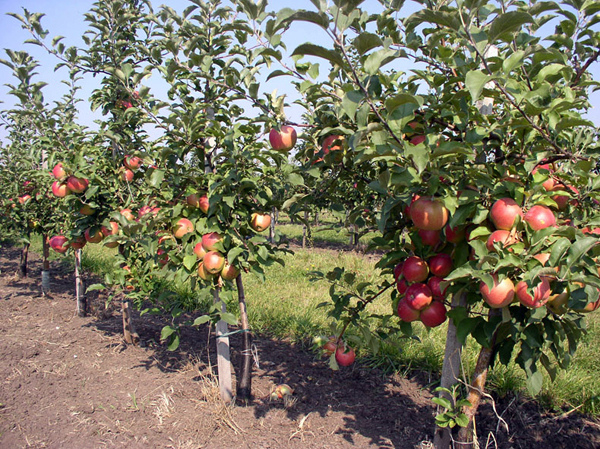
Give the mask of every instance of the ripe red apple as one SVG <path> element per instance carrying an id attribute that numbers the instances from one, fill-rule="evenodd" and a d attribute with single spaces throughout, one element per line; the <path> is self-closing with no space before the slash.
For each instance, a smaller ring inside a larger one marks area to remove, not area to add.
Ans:
<path id="1" fill-rule="evenodd" d="M 202 245 L 207 252 L 216 250 L 216 245 L 217 243 L 222 241 L 222 237 L 219 233 L 215 232 L 211 232 L 211 233 L 204 234 L 202 237 Z"/>
<path id="2" fill-rule="evenodd" d="M 568 291 L 564 291 L 557 294 L 551 294 L 546 305 L 547 308 L 557 315 L 561 315 L 565 314 L 568 310 L 567 303 L 568 305 L 569 295 Z"/>
<path id="3" fill-rule="evenodd" d="M 138 218 L 140 219 L 149 214 L 151 214 L 154 216 L 156 216 L 160 210 L 160 208 L 158 207 L 146 205 L 140 208 L 138 212 Z"/>
<path id="4" fill-rule="evenodd" d="M 436 327 L 440 325 L 446 321 L 446 309 L 445 305 L 441 302 L 437 301 L 433 301 L 431 304 L 423 309 L 420 314 L 420 319 L 422 323 L 426 326 L 431 328 Z"/>
<path id="5" fill-rule="evenodd" d="M 449 213 L 445 206 L 438 200 L 426 198 L 419 198 L 410 206 L 410 217 L 414 224 L 418 229 L 429 230 L 441 230 L 447 223 Z"/>
<path id="6" fill-rule="evenodd" d="M 420 283 L 414 283 L 409 286 L 406 292 L 405 297 L 407 304 L 411 307 L 416 310 L 422 310 L 432 302 L 433 297 L 432 293 L 430 289 L 426 284 Z"/>
<path id="7" fill-rule="evenodd" d="M 136 156 L 126 155 L 123 161 L 123 165 L 128 169 L 135 171 L 136 170 L 141 166 L 142 162 L 140 158 Z"/>
<path id="8" fill-rule="evenodd" d="M 207 196 L 208 195 L 202 195 L 199 199 L 199 203 L 198 207 L 203 213 L 207 214 L 210 206 L 209 199 Z"/>
<path id="9" fill-rule="evenodd" d="M 56 197 L 63 198 L 70 194 L 71 192 L 69 188 L 66 183 L 62 183 L 59 181 L 55 181 L 52 185 L 52 192 Z"/>
<path id="10" fill-rule="evenodd" d="M 530 226 L 534 230 L 539 230 L 544 229 L 548 227 L 556 225 L 556 218 L 552 210 L 545 206 L 541 205 L 536 205 L 531 207 L 525 215 L 524 219 Z"/>
<path id="11" fill-rule="evenodd" d="M 226 280 L 232 281 L 235 280 L 240 273 L 239 269 L 232 265 L 226 260 L 225 259 L 225 263 L 221 272 L 221 277 Z"/>
<path id="12" fill-rule="evenodd" d="M 325 138 L 322 143 L 322 150 L 324 155 L 326 155 L 333 151 L 339 151 L 342 149 L 342 145 L 344 140 L 344 136 L 336 135 L 330 135 Z"/>
<path id="13" fill-rule="evenodd" d="M 87 242 L 84 236 L 80 236 L 75 238 L 70 242 L 70 246 L 74 249 L 81 249 L 85 246 Z"/>
<path id="14" fill-rule="evenodd" d="M 500 242 L 502 247 L 505 248 L 512 245 L 516 242 L 516 238 L 511 235 L 510 231 L 502 230 L 495 230 L 488 238 L 486 244 L 486 248 L 491 252 L 495 251 L 494 247 L 494 243 Z"/>
<path id="15" fill-rule="evenodd" d="M 95 230 L 91 229 L 93 228 L 89 228 L 85 230 L 84 235 L 87 242 L 92 243 L 98 243 L 102 241 L 104 237 L 104 236 L 100 228 L 98 228 Z"/>
<path id="16" fill-rule="evenodd" d="M 56 179 L 60 181 L 64 180 L 67 176 L 67 174 L 63 167 L 63 163 L 60 163 L 56 164 L 52 171 L 52 173 L 55 178 Z"/>
<path id="17" fill-rule="evenodd" d="M 120 211 L 120 214 L 126 218 L 127 220 L 134 221 L 135 219 L 135 218 L 131 210 L 132 209 L 125 208 Z"/>
<path id="18" fill-rule="evenodd" d="M 345 347 L 341 344 L 337 349 L 335 355 L 336 362 L 341 366 L 345 367 L 349 366 L 353 364 L 355 360 L 355 350 L 351 347 Z"/>
<path id="19" fill-rule="evenodd" d="M 485 282 L 481 281 L 479 289 L 486 303 L 492 308 L 501 308 L 507 306 L 513 301 L 515 293 L 515 287 L 513 282 L 508 278 L 503 279 L 499 284 L 497 275 L 493 275 L 493 280 L 494 282 L 491 291 Z"/>
<path id="20" fill-rule="evenodd" d="M 187 196 L 186 199 L 187 204 L 192 207 L 199 208 L 200 206 L 200 195 L 194 193 Z"/>
<path id="21" fill-rule="evenodd" d="M 446 296 L 446 292 L 447 288 L 442 291 L 441 288 L 441 283 L 445 281 L 443 278 L 436 276 L 432 276 L 427 280 L 427 285 L 430 289 L 434 300 L 443 300 Z"/>
<path id="22" fill-rule="evenodd" d="M 87 204 L 83 204 L 80 209 L 79 212 L 79 213 L 83 215 L 90 216 L 94 214 L 95 212 L 96 211 Z"/>
<path id="23" fill-rule="evenodd" d="M 409 141 L 411 145 L 417 145 L 426 141 L 426 136 L 424 135 L 417 135 L 413 137 Z"/>
<path id="24" fill-rule="evenodd" d="M 267 229 L 268 229 L 271 223 L 271 216 L 268 214 L 253 213 L 251 216 L 250 227 L 257 232 L 262 232 Z"/>
<path id="25" fill-rule="evenodd" d="M 129 169 L 124 169 L 126 170 L 121 171 L 120 175 L 120 179 L 125 182 L 132 182 L 134 178 L 134 173 L 133 171 Z"/>
<path id="26" fill-rule="evenodd" d="M 280 131 L 278 131 L 274 128 L 270 130 L 269 137 L 270 144 L 273 150 L 280 151 L 289 151 L 293 148 L 296 143 L 297 138 L 297 134 L 295 130 L 292 126 L 286 125 L 282 125 Z"/>
<path id="27" fill-rule="evenodd" d="M 203 259 L 204 256 L 207 252 L 204 248 L 201 242 L 194 246 L 193 252 L 194 252 L 198 259 Z"/>
<path id="28" fill-rule="evenodd" d="M 162 266 L 166 265 L 168 263 L 169 259 L 169 257 L 167 251 L 161 248 L 160 247 L 157 251 L 158 259 L 158 263 Z"/>
<path id="29" fill-rule="evenodd" d="M 198 266 L 198 274 L 200 278 L 206 281 L 211 281 L 214 277 L 215 276 L 211 274 L 206 271 L 204 267 L 203 262 L 200 262 Z"/>
<path id="30" fill-rule="evenodd" d="M 24 194 L 26 195 L 23 195 L 18 198 L 18 202 L 22 205 L 31 200 L 31 196 L 28 194 Z"/>
<path id="31" fill-rule="evenodd" d="M 533 296 L 526 282 L 522 281 L 516 284 L 515 290 L 517 298 L 525 307 L 536 308 L 543 306 L 548 300 L 551 293 L 551 289 L 548 280 L 544 277 L 539 280 L 533 288 Z"/>
<path id="32" fill-rule="evenodd" d="M 173 235 L 177 238 L 181 238 L 187 234 L 194 232 L 194 225 L 189 219 L 185 218 L 180 218 L 176 223 L 173 229 Z"/>
<path id="33" fill-rule="evenodd" d="M 545 190 L 550 191 L 554 189 L 557 184 L 551 173 L 555 173 L 553 167 L 549 164 L 541 164 L 536 167 L 532 172 L 532 174 L 536 174 L 538 170 L 545 170 L 549 172 L 549 178 L 545 181 L 544 181 L 542 185 L 545 189 Z"/>
<path id="34" fill-rule="evenodd" d="M 78 178 L 74 176 L 69 176 L 67 179 L 67 186 L 72 192 L 76 193 L 80 193 L 84 192 L 87 188 L 89 184 L 88 180 L 84 178 Z"/>
<path id="35" fill-rule="evenodd" d="M 106 236 L 118 234 L 119 228 L 118 223 L 111 221 L 109 223 L 109 227 L 102 226 L 101 229 L 102 234 L 106 237 Z"/>
<path id="36" fill-rule="evenodd" d="M 69 248 L 69 244 L 67 238 L 62 235 L 58 235 L 51 238 L 50 237 L 49 243 L 50 247 L 55 251 L 62 254 L 66 252 Z"/>
<path id="37" fill-rule="evenodd" d="M 419 282 L 424 281 L 427 277 L 429 273 L 429 268 L 427 264 L 424 260 L 419 257 L 415 256 L 411 256 L 405 260 L 403 266 L 402 273 L 404 277 L 408 283 Z"/>
<path id="38" fill-rule="evenodd" d="M 393 272 L 394 278 L 397 282 L 398 278 L 402 275 L 403 262 L 399 262 L 395 267 Z"/>
<path id="39" fill-rule="evenodd" d="M 336 351 L 338 346 L 337 343 L 337 338 L 332 336 L 328 340 L 321 348 L 323 355 L 330 356 Z M 326 337 L 322 337 L 323 339 Z"/>
<path id="40" fill-rule="evenodd" d="M 418 232 L 423 244 L 434 247 L 438 245 L 441 241 L 441 231 L 419 229 Z"/>
<path id="41" fill-rule="evenodd" d="M 408 284 L 407 283 L 404 279 L 400 278 L 398 278 L 398 280 L 396 282 L 398 292 L 402 295 L 405 293 L 408 288 Z"/>
<path id="42" fill-rule="evenodd" d="M 435 255 L 429 259 L 429 268 L 431 273 L 435 276 L 443 278 L 447 276 L 452 271 L 453 267 L 452 257 L 448 254 L 440 253 Z"/>
<path id="43" fill-rule="evenodd" d="M 204 268 L 208 273 L 213 275 L 217 274 L 221 272 L 223 268 L 225 263 L 225 259 L 222 254 L 217 251 L 210 251 L 203 257 L 203 264 Z"/>
<path id="44" fill-rule="evenodd" d="M 421 312 L 411 307 L 407 301 L 403 297 L 398 303 L 397 312 L 399 317 L 402 321 L 409 322 L 418 321 Z"/>
<path id="45" fill-rule="evenodd" d="M 446 240 L 451 243 L 457 244 L 464 240 L 465 236 L 465 229 L 462 227 L 451 228 L 448 223 L 445 228 Z"/>
<path id="46" fill-rule="evenodd" d="M 588 303 L 583 309 L 576 309 L 577 312 L 582 313 L 590 313 L 600 308 L 600 299 L 596 300 L 598 301 Z"/>
<path id="47" fill-rule="evenodd" d="M 497 230 L 511 230 L 518 220 L 523 217 L 523 212 L 520 206 L 511 198 L 501 198 L 493 204 L 490 210 L 490 218 Z"/>

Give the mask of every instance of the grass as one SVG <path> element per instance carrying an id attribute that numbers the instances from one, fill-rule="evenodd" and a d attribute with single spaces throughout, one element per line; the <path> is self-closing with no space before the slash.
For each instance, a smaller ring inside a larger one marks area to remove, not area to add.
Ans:
<path id="1" fill-rule="evenodd" d="M 244 276 L 250 323 L 255 332 L 299 343 L 308 347 L 314 336 L 331 334 L 327 309 L 316 307 L 320 303 L 329 301 L 329 285 L 326 281 L 310 282 L 309 271 L 326 272 L 339 265 L 359 274 L 360 279 L 375 281 L 380 274 L 374 267 L 376 261 L 359 253 L 317 249 L 297 249 L 294 255 L 288 255 L 284 258 L 285 266 L 274 265 L 266 268 L 267 281 L 263 283 L 253 276 Z M 569 370 L 560 372 L 554 383 L 546 376 L 542 392 L 537 398 L 546 408 L 576 410 L 600 416 L 600 359 L 597 355 L 600 349 L 600 311 L 587 315 L 588 333 L 581 342 Z M 359 353 L 364 363 L 387 370 L 407 372 L 413 369 L 429 371 L 435 376 L 441 372 L 444 350 L 446 325 L 428 331 L 419 324 L 415 324 L 417 339 L 392 338 L 383 344 L 377 356 L 364 350 Z M 513 363 L 508 366 L 496 365 L 490 372 L 488 378 L 488 388 L 501 396 L 511 393 L 525 394 L 525 378 L 520 368 Z M 113 269 L 112 259 L 117 250 L 110 250 L 99 245 L 87 245 L 84 250 L 83 264 L 85 268 L 100 274 Z M 472 372 L 478 353 L 478 347 L 471 338 L 464 349 L 463 360 L 465 373 Z M 388 313 L 391 306 L 389 295 L 383 295 L 371 305 L 373 313 Z M 336 231 L 323 231 L 322 239 L 334 246 L 343 240 Z M 37 238 L 32 241 L 32 251 L 41 252 L 41 240 Z M 283 232 L 295 226 L 301 230 L 301 225 L 282 224 L 279 229 Z M 327 369 L 325 360 L 322 368 Z M 53 253 L 51 259 L 58 259 Z"/>

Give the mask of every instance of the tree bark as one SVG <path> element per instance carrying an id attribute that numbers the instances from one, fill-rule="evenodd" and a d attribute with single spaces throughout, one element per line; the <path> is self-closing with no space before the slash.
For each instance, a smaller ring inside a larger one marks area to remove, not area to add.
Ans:
<path id="1" fill-rule="evenodd" d="M 304 211 L 304 219 L 303 228 L 302 247 L 303 249 L 306 248 L 307 238 L 307 227 L 308 215 L 308 211 Z"/>
<path id="2" fill-rule="evenodd" d="M 457 329 L 452 319 L 450 319 L 448 325 L 444 360 L 442 370 L 442 374 L 440 387 L 449 389 L 456 384 L 459 378 L 461 367 L 462 346 L 457 337 Z M 435 449 L 447 449 L 451 447 L 452 438 L 451 429 L 438 427 L 436 425 L 434 437 L 434 445 Z M 463 291 L 454 295 L 452 299 L 451 308 L 462 307 L 466 306 L 466 295 Z M 441 391 L 439 396 L 452 401 L 452 397 Z"/>
<path id="3" fill-rule="evenodd" d="M 272 209 L 271 217 L 271 221 L 269 229 L 269 239 L 270 243 L 273 243 L 275 238 L 275 228 L 276 222 L 277 210 L 274 206 Z"/>
<path id="4" fill-rule="evenodd" d="M 132 315 L 131 306 L 131 300 L 123 296 L 122 303 L 123 330 L 123 335 L 125 343 L 130 344 L 137 345 L 140 339 L 135 329 Z"/>
<path id="5" fill-rule="evenodd" d="M 49 254 L 49 242 L 47 234 L 42 234 L 43 251 L 42 272 L 42 295 L 46 296 L 50 293 L 50 289 Z"/>
<path id="6" fill-rule="evenodd" d="M 251 334 L 248 320 L 247 307 L 241 273 L 236 279 L 236 283 L 238 292 L 238 299 L 240 311 L 241 326 L 243 331 L 242 335 L 243 337 L 242 356 L 240 366 L 240 378 L 237 387 L 237 397 L 243 401 L 249 401 L 251 397 L 252 371 L 252 364 L 253 360 L 252 351 L 252 334 Z"/>
<path id="7" fill-rule="evenodd" d="M 228 335 L 228 326 L 226 322 L 221 320 L 217 323 L 216 330 L 216 340 L 217 352 L 218 372 L 219 386 L 222 400 L 227 404 L 231 403 L 233 398 L 230 350 L 230 344 Z M 220 303 L 221 312 L 226 312 L 226 306 L 219 296 L 219 287 L 215 286 L 214 300 L 216 304 Z"/>
<path id="8" fill-rule="evenodd" d="M 28 274 L 28 255 L 30 244 L 29 242 L 28 242 L 24 244 L 21 254 L 21 257 L 19 267 L 19 276 L 22 278 L 26 278 Z"/>
<path id="9" fill-rule="evenodd" d="M 87 312 L 87 304 L 84 292 L 84 287 L 82 278 L 81 273 L 81 249 L 77 249 L 75 252 L 75 280 L 77 307 L 77 312 L 78 316 L 82 317 L 86 316 Z"/>

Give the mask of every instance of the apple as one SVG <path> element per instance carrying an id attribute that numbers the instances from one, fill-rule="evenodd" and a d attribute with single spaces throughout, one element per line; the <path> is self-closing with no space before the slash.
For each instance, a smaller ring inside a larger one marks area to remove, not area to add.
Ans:
<path id="1" fill-rule="evenodd" d="M 525 215 L 524 219 L 530 226 L 534 230 L 539 230 L 544 229 L 548 227 L 556 225 L 556 218 L 552 210 L 545 206 L 541 205 L 536 205 L 531 207 Z"/>
<path id="2" fill-rule="evenodd" d="M 405 294 L 406 290 L 408 289 L 408 285 L 406 281 L 404 279 L 400 278 L 396 281 L 397 290 L 401 295 Z"/>
<path id="3" fill-rule="evenodd" d="M 419 257 L 415 256 L 411 256 L 404 261 L 402 270 L 402 274 L 408 283 L 421 282 L 428 278 L 427 277 L 429 273 L 429 268 L 427 264 L 424 260 Z"/>
<path id="4" fill-rule="evenodd" d="M 498 276 L 494 274 L 493 277 L 493 286 L 491 291 L 485 282 L 481 281 L 479 289 L 486 303 L 492 308 L 501 308 L 507 306 L 513 301 L 515 293 L 515 287 L 513 282 L 508 278 L 503 279 L 502 282 L 498 282 Z"/>
<path id="5" fill-rule="evenodd" d="M 215 276 L 207 272 L 204 268 L 203 262 L 200 262 L 198 266 L 198 274 L 200 278 L 206 281 L 211 281 L 214 277 Z"/>
<path id="6" fill-rule="evenodd" d="M 349 366 L 353 364 L 355 360 L 355 352 L 353 348 L 349 347 L 344 347 L 343 345 L 339 345 L 335 353 L 335 358 L 338 365 L 345 367 Z"/>
<path id="7" fill-rule="evenodd" d="M 397 311 L 399 317 L 402 321 L 407 322 L 412 322 L 418 320 L 421 312 L 411 307 L 407 301 L 403 298 L 398 302 Z"/>
<path id="8" fill-rule="evenodd" d="M 435 276 L 443 278 L 447 276 L 452 271 L 453 267 L 452 257 L 448 254 L 440 253 L 435 255 L 429 259 L 429 268 L 431 273 Z"/>
<path id="9" fill-rule="evenodd" d="M 107 237 L 106 236 L 118 234 L 119 228 L 118 223 L 111 221 L 109 223 L 110 228 L 103 226 L 101 227 L 101 231 L 103 235 L 103 236 Z"/>
<path id="10" fill-rule="evenodd" d="M 220 273 L 223 268 L 225 263 L 225 259 L 221 253 L 217 251 L 208 251 L 203 258 L 203 266 L 206 271 L 210 274 L 214 275 Z"/>
<path id="11" fill-rule="evenodd" d="M 57 252 L 62 254 L 66 252 L 69 248 L 69 246 L 68 241 L 66 237 L 62 235 L 57 235 L 49 239 L 49 244 L 52 249 Z"/>
<path id="12" fill-rule="evenodd" d="M 426 326 L 431 328 L 436 327 L 440 325 L 446 321 L 446 309 L 445 305 L 441 302 L 437 301 L 433 301 L 430 305 L 421 310 L 420 317 L 420 321 Z"/>
<path id="13" fill-rule="evenodd" d="M 438 200 L 426 198 L 419 198 L 410 206 L 410 217 L 414 224 L 418 229 L 429 230 L 441 230 L 447 223 L 449 213 L 445 206 Z"/>
<path id="14" fill-rule="evenodd" d="M 63 167 L 63 163 L 59 163 L 54 166 L 54 167 L 52 171 L 52 174 L 55 178 L 56 179 L 60 181 L 64 180 L 67 176 L 67 174 Z"/>
<path id="15" fill-rule="evenodd" d="M 160 210 L 160 208 L 152 206 L 147 205 L 143 206 L 142 206 L 138 212 L 138 218 L 142 219 L 145 215 L 149 214 L 153 214 L 151 215 L 156 216 Z"/>
<path id="16" fill-rule="evenodd" d="M 568 310 L 567 303 L 568 305 L 569 295 L 568 291 L 564 291 L 561 293 L 555 294 L 551 294 L 546 305 L 547 308 L 557 315 L 561 315 L 565 314 Z"/>
<path id="17" fill-rule="evenodd" d="M 421 283 L 414 283 L 409 286 L 406 292 L 405 297 L 407 304 L 411 307 L 416 310 L 421 310 L 427 306 L 432 302 L 433 297 L 431 289 L 425 284 Z"/>
<path id="18" fill-rule="evenodd" d="M 323 352 L 323 354 L 327 356 L 331 356 L 337 349 L 338 345 L 337 344 L 337 338 L 332 336 L 327 341 L 321 348 Z"/>
<path id="19" fill-rule="evenodd" d="M 494 243 L 499 242 L 503 248 L 513 245 L 517 241 L 515 237 L 511 235 L 510 231 L 504 230 L 497 230 L 492 232 L 488 239 L 486 243 L 486 248 L 491 252 L 495 252 Z"/>
<path id="20" fill-rule="evenodd" d="M 142 162 L 140 158 L 136 156 L 126 155 L 123 161 L 123 164 L 125 168 L 135 171 L 136 170 L 141 166 Z"/>
<path id="21" fill-rule="evenodd" d="M 83 215 L 90 216 L 94 214 L 95 212 L 96 211 L 87 204 L 83 204 L 80 209 L 79 212 L 79 213 Z"/>
<path id="22" fill-rule="evenodd" d="M 202 245 L 207 252 L 216 250 L 216 247 L 217 243 L 221 242 L 223 238 L 222 237 L 219 233 L 215 232 L 211 232 L 211 233 L 204 234 L 202 237 Z"/>
<path id="23" fill-rule="evenodd" d="M 451 228 L 448 223 L 445 228 L 446 240 L 451 243 L 457 244 L 464 240 L 465 236 L 465 229 L 461 227 Z"/>
<path id="24" fill-rule="evenodd" d="M 523 218 L 523 212 L 520 206 L 511 198 L 501 198 L 493 204 L 490 210 L 490 218 L 497 230 L 511 230 L 518 221 L 519 217 Z"/>
<path id="25" fill-rule="evenodd" d="M 232 281 L 235 280 L 240 273 L 240 270 L 236 268 L 236 267 L 232 265 L 226 260 L 225 259 L 225 263 L 221 272 L 221 277 L 226 280 Z"/>
<path id="26" fill-rule="evenodd" d="M 393 271 L 394 278 L 397 282 L 398 280 L 398 279 L 402 274 L 403 262 L 399 262 L 395 267 Z"/>
<path id="27" fill-rule="evenodd" d="M 436 276 L 431 276 L 427 281 L 427 285 L 430 289 L 434 300 L 443 300 L 446 295 L 446 288 L 443 292 L 441 289 L 441 283 L 445 281 L 443 278 Z"/>
<path id="28" fill-rule="evenodd" d="M 542 266 L 545 266 L 548 261 L 550 257 L 550 253 L 540 253 L 535 255 L 532 257 L 540 262 Z"/>
<path id="29" fill-rule="evenodd" d="M 411 145 L 418 145 L 426 141 L 426 136 L 424 135 L 417 135 L 413 137 L 409 141 Z"/>
<path id="30" fill-rule="evenodd" d="M 94 228 L 89 228 L 85 230 L 84 235 L 87 242 L 92 243 L 98 243 L 102 241 L 104 237 L 104 236 L 100 228 L 97 228 L 94 232 L 92 229 Z"/>
<path id="31" fill-rule="evenodd" d="M 84 236 L 80 236 L 75 238 L 70 242 L 70 246 L 74 249 L 81 249 L 85 246 L 87 242 Z"/>
<path id="32" fill-rule="evenodd" d="M 267 229 L 268 229 L 271 223 L 271 217 L 269 214 L 253 213 L 251 216 L 250 227 L 257 232 L 262 232 Z"/>
<path id="33" fill-rule="evenodd" d="M 206 195 L 202 195 L 199 199 L 198 203 L 198 207 L 203 213 L 207 214 L 209 209 L 210 204 L 209 199 Z"/>
<path id="34" fill-rule="evenodd" d="M 162 266 L 166 265 L 168 263 L 169 259 L 169 257 L 167 251 L 161 248 L 160 247 L 157 251 L 158 259 L 158 263 Z"/>
<path id="35" fill-rule="evenodd" d="M 180 218 L 175 224 L 173 228 L 173 235 L 179 239 L 188 234 L 194 232 L 194 225 L 189 219 L 185 218 Z"/>
<path id="36" fill-rule="evenodd" d="M 132 209 L 125 208 L 120 211 L 120 214 L 126 218 L 127 220 L 131 221 L 135 220 L 135 218 L 131 210 Z"/>
<path id="37" fill-rule="evenodd" d="M 533 288 L 533 295 L 532 295 L 526 282 L 521 280 L 515 287 L 516 296 L 520 303 L 529 308 L 537 308 L 543 306 L 549 299 L 551 292 L 549 281 L 544 277 L 539 280 L 537 284 Z"/>
<path id="38" fill-rule="evenodd" d="M 596 300 L 598 301 L 588 303 L 583 309 L 576 309 L 575 311 L 579 312 L 580 313 L 590 313 L 600 308 L 600 299 Z"/>
<path id="39" fill-rule="evenodd" d="M 207 252 L 204 248 L 202 243 L 201 242 L 197 244 L 194 247 L 193 251 L 195 255 L 196 255 L 198 259 L 202 259 Z"/>
<path id="40" fill-rule="evenodd" d="M 434 247 L 438 245 L 441 241 L 441 232 L 432 230 L 425 230 L 419 229 L 418 232 L 423 244 Z"/>
<path id="41" fill-rule="evenodd" d="M 120 179 L 125 182 L 132 182 L 134 178 L 134 173 L 133 171 L 129 169 L 124 169 L 126 170 L 121 171 L 120 175 Z"/>
<path id="42" fill-rule="evenodd" d="M 326 155 L 333 151 L 341 151 L 344 139 L 344 136 L 336 135 L 330 135 L 325 138 L 322 143 L 322 150 L 324 155 Z"/>
<path id="43" fill-rule="evenodd" d="M 269 137 L 269 141 L 271 146 L 273 150 L 280 151 L 289 151 L 293 148 L 296 143 L 297 138 L 297 134 L 295 130 L 292 126 L 286 125 L 282 125 L 280 131 L 278 131 L 274 128 L 270 130 Z"/>
<path id="44" fill-rule="evenodd" d="M 189 195 L 186 198 L 186 203 L 190 206 L 196 208 L 200 208 L 200 200 L 201 196 L 197 194 L 194 193 Z"/>
<path id="45" fill-rule="evenodd" d="M 63 198 L 70 194 L 72 192 L 71 191 L 67 185 L 68 184 L 62 183 L 59 181 L 55 181 L 52 185 L 52 192 L 56 197 Z"/>
<path id="46" fill-rule="evenodd" d="M 31 200 L 31 196 L 28 194 L 24 194 L 26 195 L 23 195 L 18 198 L 18 202 L 22 205 L 26 203 L 30 200 Z"/>
<path id="47" fill-rule="evenodd" d="M 550 175 L 548 179 L 542 183 L 542 186 L 548 191 L 552 191 L 555 187 L 557 183 L 551 174 L 555 171 L 554 170 L 550 164 L 541 164 L 536 167 L 532 172 L 532 174 L 536 174 L 538 170 L 542 169 L 548 171 Z"/>
<path id="48" fill-rule="evenodd" d="M 88 180 L 84 178 L 78 178 L 74 176 L 69 176 L 67 179 L 67 186 L 72 192 L 76 193 L 80 193 L 84 192 L 87 188 L 89 184 Z"/>

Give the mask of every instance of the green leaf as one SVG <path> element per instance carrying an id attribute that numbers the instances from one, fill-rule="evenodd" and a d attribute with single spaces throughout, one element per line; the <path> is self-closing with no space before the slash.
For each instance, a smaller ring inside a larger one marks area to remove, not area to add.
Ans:
<path id="1" fill-rule="evenodd" d="M 342 99 L 341 106 L 345 113 L 353 120 L 355 116 L 360 103 L 364 97 L 363 93 L 359 91 L 351 91 L 346 93 Z"/>
<path id="2" fill-rule="evenodd" d="M 179 346 L 180 342 L 180 338 L 179 334 L 176 334 L 171 337 L 169 344 L 167 348 L 170 351 L 175 351 Z"/>
<path id="3" fill-rule="evenodd" d="M 312 11 L 300 10 L 293 14 L 288 17 L 284 22 L 288 22 L 299 21 L 309 22 L 317 25 L 326 30 L 329 25 L 329 21 L 328 17 L 324 14 L 317 13 Z"/>
<path id="4" fill-rule="evenodd" d="M 292 56 L 302 55 L 303 56 L 307 55 L 319 57 L 325 59 L 331 63 L 332 65 L 343 66 L 343 59 L 339 52 L 333 51 L 317 45 L 309 43 L 305 43 L 297 47 L 292 54 Z"/>
<path id="5" fill-rule="evenodd" d="M 165 325 L 161 331 L 161 340 L 163 341 L 168 339 L 172 334 L 176 332 L 176 329 L 168 325 L 166 327 Z"/>
<path id="6" fill-rule="evenodd" d="M 192 271 L 195 265 L 197 260 L 197 256 L 195 255 L 186 255 L 183 260 L 183 264 L 185 268 L 189 271 Z"/>
<path id="7" fill-rule="evenodd" d="M 149 182 L 150 185 L 155 188 L 159 188 L 164 178 L 165 173 L 164 170 L 154 169 L 150 177 Z"/>
<path id="8" fill-rule="evenodd" d="M 534 396 L 540 392 L 543 385 L 543 376 L 541 372 L 536 371 L 527 378 L 526 383 L 528 391 Z"/>
<path id="9" fill-rule="evenodd" d="M 488 34 L 489 42 L 492 43 L 503 34 L 514 32 L 520 30 L 523 24 L 528 23 L 533 23 L 534 21 L 533 17 L 528 13 L 517 11 L 510 11 L 499 16 L 493 21 Z"/>
<path id="10" fill-rule="evenodd" d="M 228 324 L 234 326 L 238 324 L 237 319 L 234 314 L 228 312 L 224 312 L 220 314 L 220 319 L 224 321 Z"/>
<path id="11" fill-rule="evenodd" d="M 402 93 L 386 100 L 385 104 L 386 110 L 387 108 L 388 113 L 392 114 L 397 108 L 403 105 L 408 103 L 415 104 L 420 107 L 422 105 L 423 101 L 422 97 L 418 97 L 407 93 Z"/>
<path id="12" fill-rule="evenodd" d="M 367 32 L 363 32 L 353 42 L 354 46 L 360 55 L 363 55 L 367 52 L 379 46 L 384 45 L 381 39 L 378 35 L 371 33 Z"/>
<path id="13" fill-rule="evenodd" d="M 513 70 L 521 65 L 523 61 L 525 54 L 523 50 L 516 51 L 503 61 L 502 67 L 505 74 L 509 74 Z"/>
<path id="14" fill-rule="evenodd" d="M 432 402 L 447 410 L 452 409 L 452 405 L 451 401 L 446 398 L 440 397 L 433 397 Z"/>
<path id="15" fill-rule="evenodd" d="M 107 288 L 102 284 L 98 283 L 90 285 L 86 290 L 86 293 L 90 292 L 95 291 L 105 290 Z"/>
<path id="16" fill-rule="evenodd" d="M 199 317 L 198 317 L 194 320 L 193 325 L 194 326 L 198 326 L 202 324 L 204 324 L 210 321 L 211 319 L 210 315 L 204 315 Z"/>
<path id="17" fill-rule="evenodd" d="M 491 77 L 479 70 L 473 70 L 468 72 L 465 78 L 465 84 L 471 96 L 474 104 L 479 98 L 482 92 L 484 87 L 487 82 L 491 81 Z"/>
<path id="18" fill-rule="evenodd" d="M 573 244 L 569 250 L 567 258 L 567 269 L 570 270 L 573 265 L 580 261 L 583 255 L 587 253 L 590 249 L 599 243 L 598 239 L 594 237 L 584 237 Z"/>
<path id="19" fill-rule="evenodd" d="M 379 70 L 382 66 L 388 63 L 397 58 L 400 53 L 394 50 L 388 49 L 382 49 L 375 52 L 368 56 L 364 64 L 364 69 L 367 74 L 371 75 L 375 75 Z"/>

